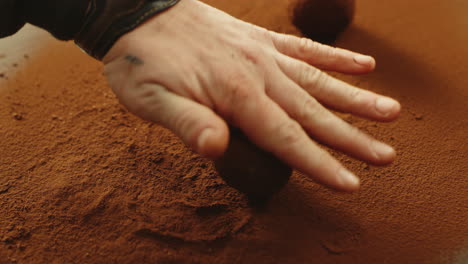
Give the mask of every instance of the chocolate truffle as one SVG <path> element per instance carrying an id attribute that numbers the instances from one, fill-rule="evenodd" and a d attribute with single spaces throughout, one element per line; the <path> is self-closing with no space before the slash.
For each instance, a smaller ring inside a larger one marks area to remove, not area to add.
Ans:
<path id="1" fill-rule="evenodd" d="M 262 203 L 268 200 L 271 196 L 279 191 L 288 181 L 292 173 L 292 169 L 287 165 L 281 161 L 272 154 L 261 149 L 249 141 L 249 140 L 239 129 L 231 129 L 230 141 L 227 150 L 223 156 L 215 161 L 215 166 L 220 175 L 228 185 L 247 195 L 250 201 L 256 203 Z"/>
<path id="2" fill-rule="evenodd" d="M 353 20 L 355 8 L 355 0 L 299 0 L 293 9 L 293 23 L 305 36 L 312 39 L 312 40 L 326 44 L 330 44 L 336 41 L 337 38 Z"/>

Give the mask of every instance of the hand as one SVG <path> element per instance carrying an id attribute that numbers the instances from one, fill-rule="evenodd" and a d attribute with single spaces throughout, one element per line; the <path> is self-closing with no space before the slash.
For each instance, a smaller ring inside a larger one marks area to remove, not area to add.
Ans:
<path id="1" fill-rule="evenodd" d="M 121 102 L 134 114 L 168 128 L 201 155 L 212 158 L 221 156 L 227 147 L 229 134 L 227 122 L 242 129 L 250 140 L 316 181 L 339 190 L 352 191 L 359 187 L 359 180 L 328 153 L 316 144 L 313 139 L 360 159 L 376 164 L 390 163 L 396 156 L 394 149 L 370 137 L 339 118 L 322 105 L 327 105 L 337 110 L 380 121 L 394 120 L 400 112 L 400 105 L 395 100 L 354 87 L 329 76 L 320 70 L 329 70 L 352 74 L 360 74 L 372 71 L 376 65 L 373 58 L 348 51 L 318 44 L 310 40 L 272 32 L 234 18 L 229 15 L 196 0 L 182 0 L 178 5 L 151 19 L 119 40 L 104 58 L 105 70 L 109 83 Z"/>

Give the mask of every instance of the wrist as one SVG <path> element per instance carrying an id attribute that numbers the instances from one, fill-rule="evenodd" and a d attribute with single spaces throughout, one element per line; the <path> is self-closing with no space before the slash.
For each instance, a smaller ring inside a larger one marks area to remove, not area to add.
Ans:
<path id="1" fill-rule="evenodd" d="M 23 17 L 24 21 L 40 27 L 48 31 L 57 38 L 61 40 L 74 40 L 76 44 L 89 54 L 97 59 L 102 59 L 115 42 L 123 35 L 134 29 L 151 17 L 175 5 L 180 0 L 66 0 L 46 0 L 42 1 L 32 0 L 26 0 L 19 2 L 21 13 L 18 17 Z M 23 24 L 19 23 L 19 27 Z"/>
<path id="2" fill-rule="evenodd" d="M 75 42 L 90 55 L 98 59 L 102 59 L 117 40 L 123 35 L 134 29 L 151 17 L 175 5 L 180 0 L 123 0 L 101 1 L 91 0 L 91 4 L 87 16 L 79 33 L 74 38 Z"/>

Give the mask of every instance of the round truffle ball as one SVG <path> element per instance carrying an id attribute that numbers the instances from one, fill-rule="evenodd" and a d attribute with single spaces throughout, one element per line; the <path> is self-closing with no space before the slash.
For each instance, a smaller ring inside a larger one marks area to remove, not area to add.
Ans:
<path id="1" fill-rule="evenodd" d="M 239 129 L 231 129 L 230 141 L 227 150 L 223 156 L 215 161 L 215 166 L 219 174 L 228 185 L 247 195 L 250 201 L 256 203 L 261 203 L 267 201 L 271 196 L 279 191 L 288 181 L 292 173 L 292 169 L 287 165 L 281 161 L 272 154 L 261 149 L 249 141 L 249 140 Z"/>
<path id="2" fill-rule="evenodd" d="M 341 34 L 352 21 L 354 16 L 355 6 L 355 0 L 298 0 L 297 4 L 293 9 L 293 24 L 307 37 L 315 41 L 326 44 L 330 44 L 336 41 L 337 37 Z"/>

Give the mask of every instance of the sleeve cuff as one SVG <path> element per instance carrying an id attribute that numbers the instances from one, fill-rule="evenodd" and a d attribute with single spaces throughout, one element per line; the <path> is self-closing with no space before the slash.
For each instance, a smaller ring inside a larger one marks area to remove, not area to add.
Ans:
<path id="1" fill-rule="evenodd" d="M 147 20 L 157 14 L 175 5 L 180 0 L 157 0 L 147 1 L 123 0 L 101 1 L 92 0 L 91 10 L 81 31 L 76 35 L 75 40 L 78 46 L 90 55 L 97 59 L 101 60 L 120 37 L 134 29 Z"/>

